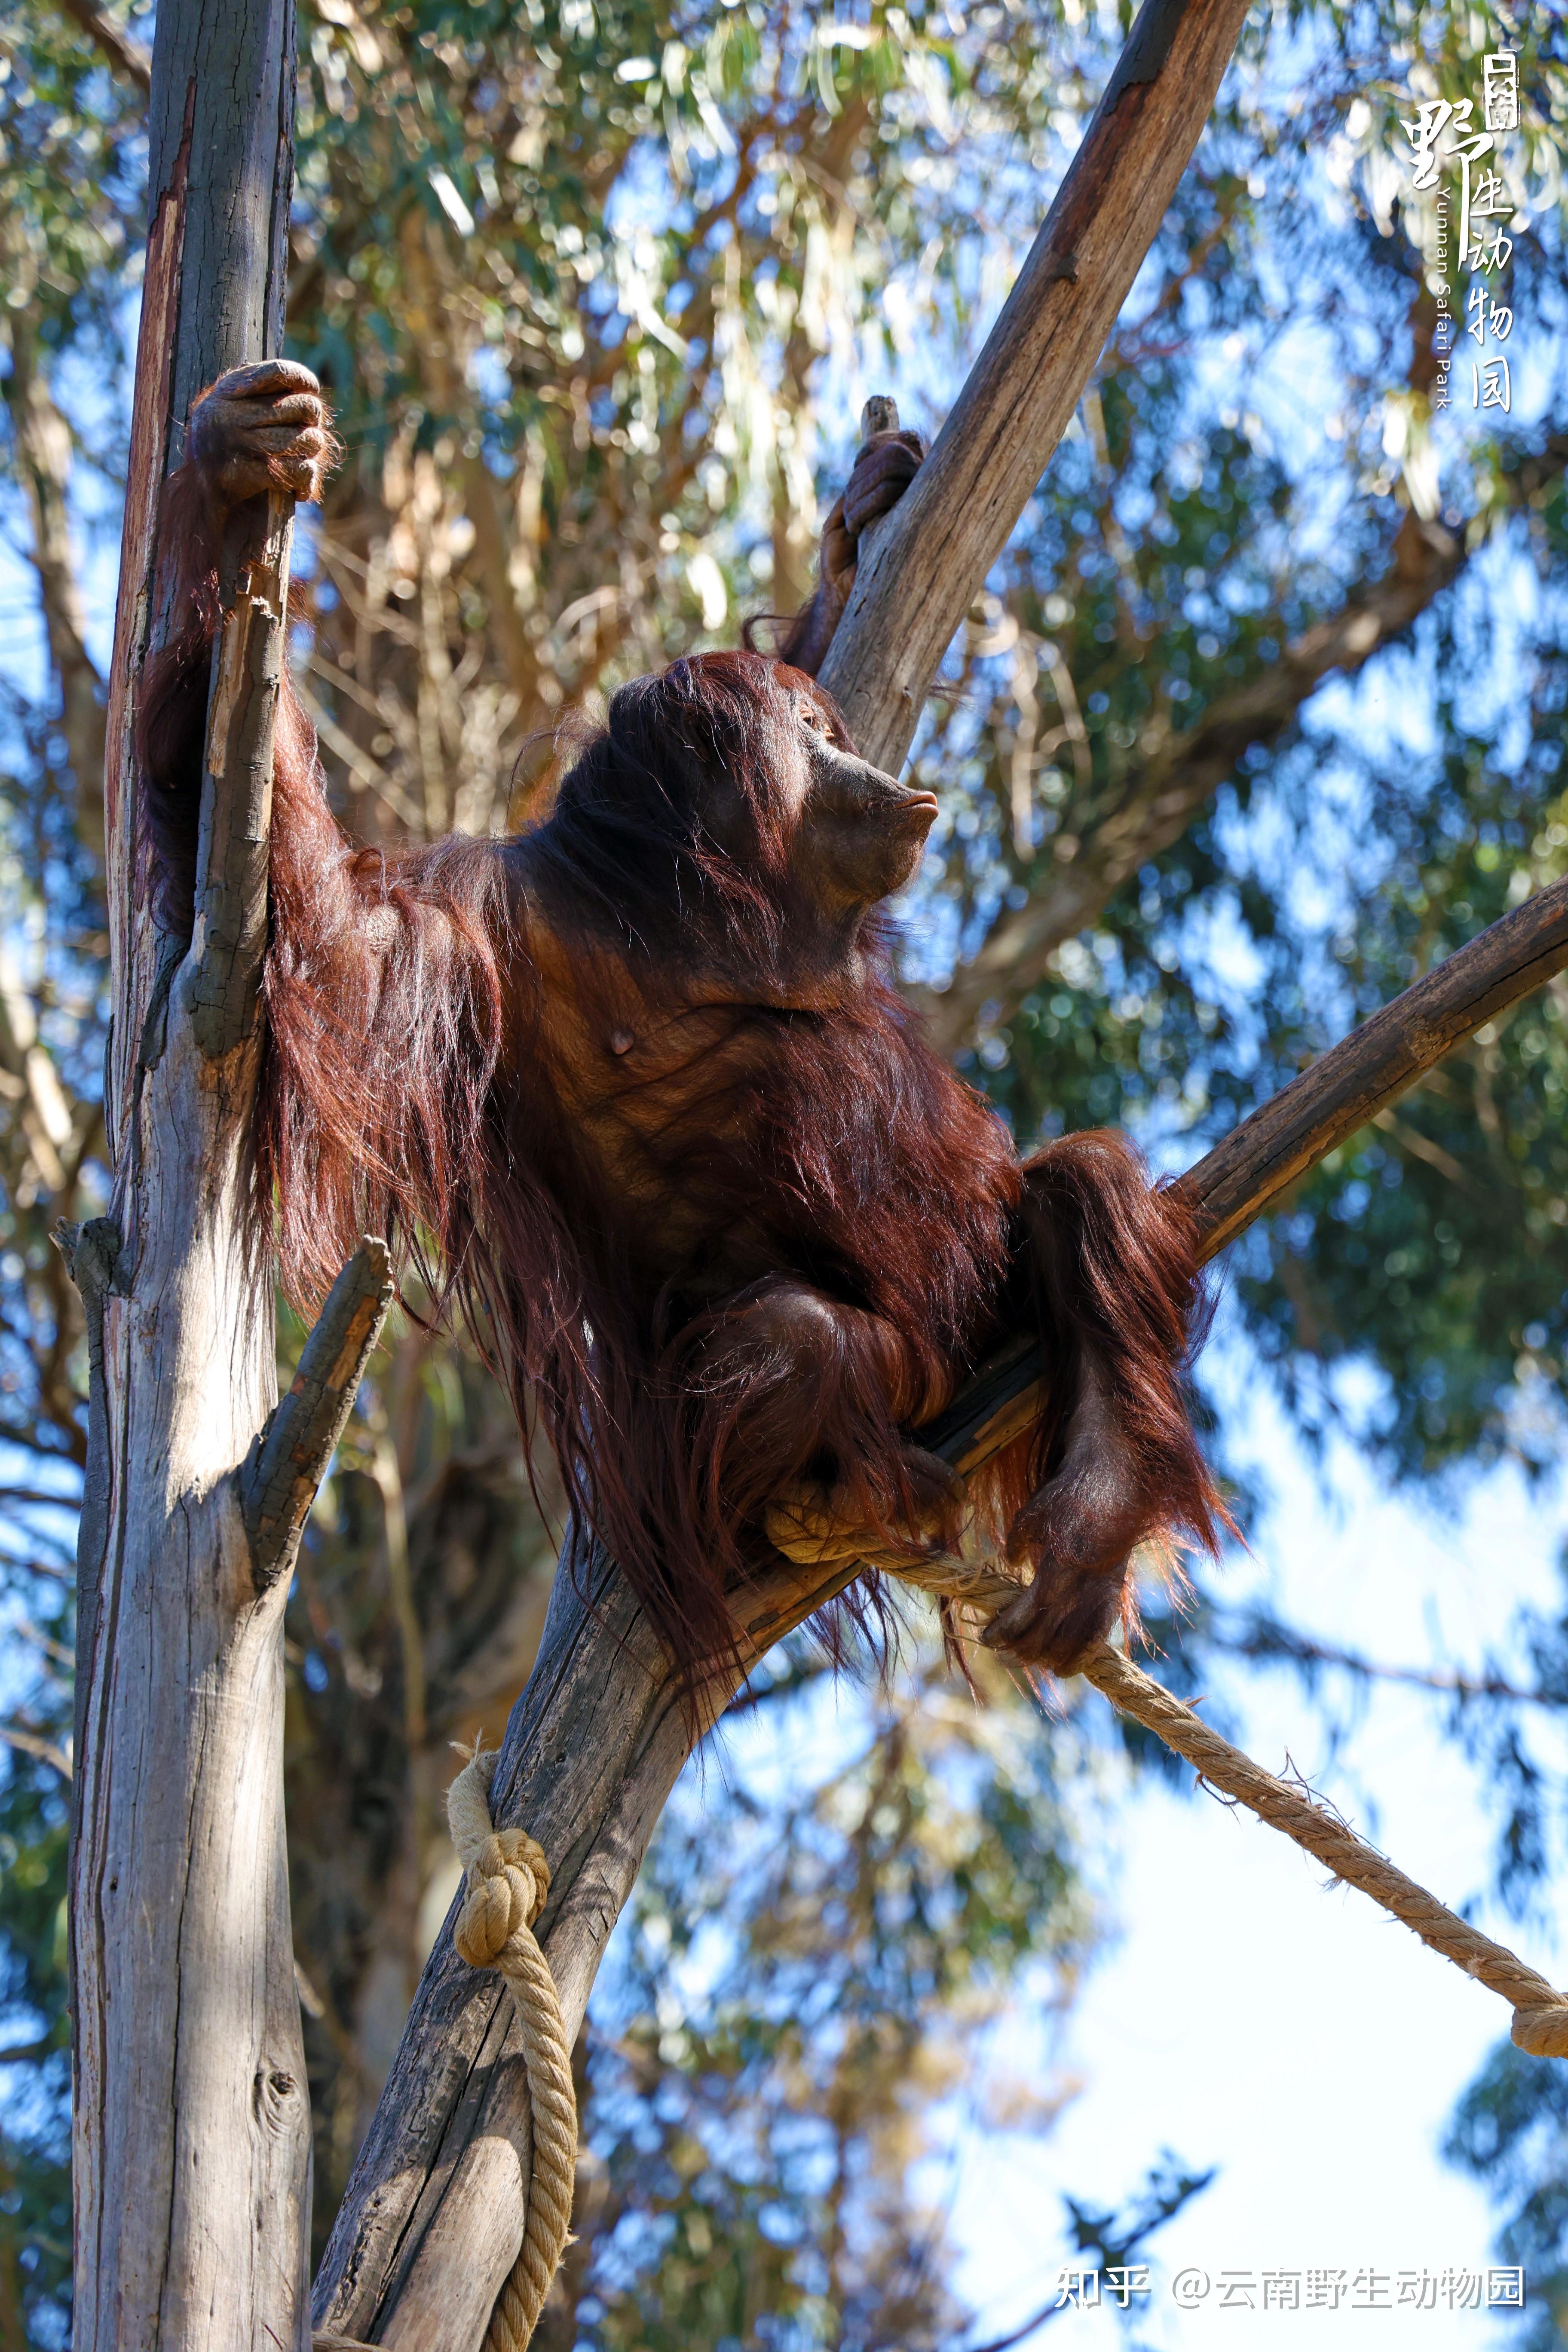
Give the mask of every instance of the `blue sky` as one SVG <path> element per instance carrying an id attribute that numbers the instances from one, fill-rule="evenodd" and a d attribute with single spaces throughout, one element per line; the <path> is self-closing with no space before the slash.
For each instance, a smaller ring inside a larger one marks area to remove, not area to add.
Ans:
<path id="1" fill-rule="evenodd" d="M 1083 2085 L 1038 2153 L 972 2151 L 955 2218 L 971 2252 L 960 2285 L 1002 2324 L 1037 2306 L 1058 2189 L 1114 2202 L 1163 2145 L 1219 2177 L 1156 2241 L 1155 2297 L 1140 2339 L 1163 2348 L 1338 2342 L 1346 2327 L 1376 2346 L 1478 2347 L 1507 2343 L 1509 2322 L 1471 2311 L 1176 2312 L 1166 2290 L 1176 2271 L 1370 2265 L 1386 2271 L 1485 2264 L 1494 2221 L 1479 2188 L 1444 2167 L 1436 2151 L 1453 2103 L 1509 2024 L 1509 2010 L 1261 1823 L 1213 1800 L 1142 1784 L 1121 1805 L 1100 1874 L 1121 1938 L 1093 1969 L 1059 2044 L 1041 2053 Z M 1331 1447 L 1325 1479 L 1222 1334 L 1217 1371 L 1238 1454 L 1273 1489 L 1248 1559 L 1236 1558 L 1214 1580 L 1224 1598 L 1261 1597 L 1305 1629 L 1392 1663 L 1464 1668 L 1489 1652 L 1509 1660 L 1513 1612 L 1558 1597 L 1555 1559 L 1563 1530 L 1561 1495 L 1529 1491 L 1511 1469 L 1477 1482 L 1461 1514 L 1446 1522 L 1418 1496 L 1393 1496 L 1348 1444 Z M 1378 1688 L 1336 1748 L 1293 1675 L 1245 1669 L 1211 1678 L 1250 1753 L 1274 1769 L 1289 1760 L 1409 1873 L 1456 1907 L 1470 1904 L 1489 1884 L 1491 1820 L 1476 1777 L 1439 1732 L 1439 1701 L 1405 1688 Z M 1555 1980 L 1563 1981 L 1562 1906 L 1549 1888 L 1546 1916 L 1520 1927 L 1481 1898 L 1471 1916 Z M 1043 2340 L 1100 2347 L 1119 2338 L 1104 2313 L 1066 2315 Z"/>

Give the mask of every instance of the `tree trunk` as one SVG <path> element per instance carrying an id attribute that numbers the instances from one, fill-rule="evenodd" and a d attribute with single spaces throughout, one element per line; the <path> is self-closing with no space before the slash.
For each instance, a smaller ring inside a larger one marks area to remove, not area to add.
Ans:
<path id="1" fill-rule="evenodd" d="M 224 369 L 278 349 L 292 173 L 293 0 L 170 0 L 158 12 L 150 112 L 150 218 L 104 779 L 113 1001 L 106 1123 L 115 1171 L 111 1216 L 70 1238 L 95 1333 L 91 1451 L 81 1540 L 78 1688 L 81 1728 L 70 1902 L 75 1980 L 75 2342 L 79 2349 L 305 2346 L 310 2134 L 289 1927 L 282 1811 L 282 1613 L 289 1576 L 258 1572 L 237 1475 L 276 1397 L 269 1244 L 252 1192 L 251 1118 L 259 1034 L 256 998 L 289 519 L 276 509 L 225 568 L 226 687 L 205 783 L 196 935 L 188 954 L 160 942 L 135 878 L 132 740 L 139 667 L 167 631 L 157 587 L 159 498 L 193 394 Z"/>
<path id="2" fill-rule="evenodd" d="M 315 2285 L 317 2328 L 410 2352 L 473 2352 L 519 2248 L 529 2172 L 528 2105 L 516 2024 L 500 1977 L 468 1967 L 451 1943 L 456 1901 L 423 1976 L 374 2125 L 359 2157 Z M 651 1835 L 693 1741 L 669 1664 L 613 1563 L 595 1547 L 574 1571 L 568 1538 L 534 1670 L 509 1723 L 490 1800 L 496 1819 L 528 1823 L 552 1864 L 551 1896 L 537 1930 L 558 1988 L 567 2036 L 576 2035 L 609 1935 L 630 1892 Z M 758 1658 L 851 1578 L 853 1568 L 825 1580 L 782 1566 L 740 1598 L 738 1614 Z M 710 1695 L 715 1718 L 732 1694 L 727 1678 Z"/>

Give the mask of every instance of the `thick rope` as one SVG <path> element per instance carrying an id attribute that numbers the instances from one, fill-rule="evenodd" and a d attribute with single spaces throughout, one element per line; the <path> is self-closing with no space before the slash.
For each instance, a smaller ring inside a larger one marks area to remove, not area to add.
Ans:
<path id="1" fill-rule="evenodd" d="M 531 2168 L 521 2247 L 492 2313 L 482 2352 L 525 2352 L 568 2241 L 577 2158 L 577 2116 L 570 2053 L 552 1976 L 532 1930 L 549 1892 L 549 1869 L 541 1847 L 521 1829 L 494 1829 L 489 1802 L 497 1754 L 477 1752 L 447 1791 L 451 1839 L 467 1873 L 467 1897 L 455 1931 L 456 1948 L 473 1967 L 497 1967 L 510 1990 L 520 2029 L 531 2116 Z"/>
<path id="2" fill-rule="evenodd" d="M 1105 1643 L 1082 1663 L 1080 1671 L 1117 1707 L 1152 1731 L 1195 1769 L 1206 1782 L 1246 1806 L 1322 1862 L 1337 1878 L 1366 1894 L 1415 1932 L 1426 1945 L 1513 2005 L 1512 2042 L 1531 2055 L 1568 2057 L 1568 1998 L 1509 1950 L 1472 1927 L 1374 1850 L 1318 1801 L 1264 1770 L 1212 1729 L 1197 1714 Z"/>
<path id="3" fill-rule="evenodd" d="M 1121 1711 L 1141 1723 L 1193 1766 L 1205 1782 L 1247 1808 L 1317 1858 L 1340 1880 L 1369 1895 L 1449 1961 L 1512 2004 L 1511 2041 L 1529 2054 L 1568 2058 L 1568 1998 L 1505 1948 L 1477 1931 L 1387 1860 L 1312 1796 L 1268 1773 L 1221 1737 L 1191 1708 L 1107 1643 L 1098 1644 L 1077 1669 Z M 801 1492 L 768 1513 L 769 1538 L 790 1559 L 804 1566 L 836 1568 L 856 1556 L 974 1616 L 994 1612 L 1017 1596 L 1023 1580 L 979 1542 L 959 1558 L 915 1554 L 835 1526 L 821 1497 Z"/>

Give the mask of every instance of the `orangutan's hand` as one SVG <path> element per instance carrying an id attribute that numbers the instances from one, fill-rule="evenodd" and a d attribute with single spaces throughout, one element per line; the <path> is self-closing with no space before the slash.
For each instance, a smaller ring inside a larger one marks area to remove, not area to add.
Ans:
<path id="1" fill-rule="evenodd" d="M 191 409 L 189 453 L 223 510 L 274 490 L 308 501 L 318 499 L 339 450 L 330 430 L 330 415 L 315 374 L 300 363 L 278 358 L 230 370 L 199 395 Z"/>
<path id="2" fill-rule="evenodd" d="M 859 535 L 894 509 L 908 488 L 925 456 L 925 446 L 918 432 L 898 430 L 877 434 L 862 446 L 843 495 L 831 510 L 821 541 L 819 581 L 841 608 L 855 583 Z"/>

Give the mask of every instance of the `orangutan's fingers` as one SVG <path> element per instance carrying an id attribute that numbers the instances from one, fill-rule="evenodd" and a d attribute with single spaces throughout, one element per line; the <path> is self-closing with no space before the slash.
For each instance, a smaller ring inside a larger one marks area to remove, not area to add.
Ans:
<path id="1" fill-rule="evenodd" d="M 923 451 L 917 436 L 903 433 L 868 443 L 857 460 L 843 498 L 846 527 L 855 538 L 894 508 L 908 488 L 922 460 Z"/>

